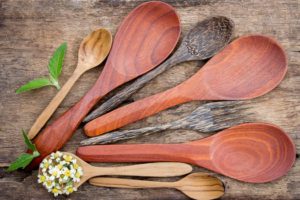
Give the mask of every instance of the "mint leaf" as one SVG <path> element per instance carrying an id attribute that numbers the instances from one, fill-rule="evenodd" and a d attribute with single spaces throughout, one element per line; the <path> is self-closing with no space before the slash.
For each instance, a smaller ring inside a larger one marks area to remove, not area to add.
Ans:
<path id="1" fill-rule="evenodd" d="M 32 80 L 18 88 L 16 91 L 17 94 L 27 91 L 43 87 L 49 85 L 53 85 L 51 81 L 47 78 L 38 78 L 33 80 Z"/>
<path id="2" fill-rule="evenodd" d="M 60 76 L 62 69 L 63 62 L 65 54 L 67 48 L 67 44 L 65 42 L 58 47 L 51 58 L 49 62 L 48 68 L 51 76 L 53 79 L 58 80 L 59 75 Z"/>
<path id="3" fill-rule="evenodd" d="M 24 153 L 22 154 L 12 163 L 10 165 L 6 171 L 9 172 L 15 171 L 16 170 L 20 168 L 24 169 L 35 157 L 38 157 L 31 154 L 25 153 Z"/>
<path id="4" fill-rule="evenodd" d="M 16 170 L 20 168 L 24 169 L 27 165 L 31 163 L 32 160 L 40 155 L 41 154 L 37 151 L 36 147 L 27 136 L 27 135 L 24 130 L 22 130 L 23 138 L 24 136 L 24 141 L 28 148 L 28 149 L 32 150 L 33 153 L 32 154 L 24 153 L 19 156 L 14 162 L 12 162 L 6 171 L 9 172 L 15 171 Z"/>
<path id="5" fill-rule="evenodd" d="M 28 149 L 32 150 L 33 152 L 36 151 L 36 147 L 35 146 L 27 136 L 27 135 L 23 129 L 22 132 L 25 144 L 27 145 Z"/>

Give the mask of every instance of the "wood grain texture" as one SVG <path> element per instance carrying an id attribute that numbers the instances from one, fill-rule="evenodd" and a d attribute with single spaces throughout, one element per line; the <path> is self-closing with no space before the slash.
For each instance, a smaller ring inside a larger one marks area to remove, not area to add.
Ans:
<path id="1" fill-rule="evenodd" d="M 104 144 L 114 143 L 120 141 L 127 140 L 143 136 L 168 130 L 184 129 L 197 131 L 205 133 L 209 133 L 221 130 L 236 125 L 246 122 L 250 122 L 254 118 L 254 113 L 249 112 L 247 106 L 247 102 L 237 101 L 222 101 L 220 102 L 214 102 L 205 104 L 200 106 L 188 115 L 180 119 L 170 122 L 163 124 L 156 125 L 137 129 L 116 131 L 110 132 L 103 135 L 98 136 L 86 139 L 80 142 L 81 145 Z"/>
<path id="2" fill-rule="evenodd" d="M 214 199 L 219 198 L 224 194 L 224 187 L 221 181 L 216 178 L 203 173 L 193 173 L 188 175 L 180 180 L 175 182 L 166 182 L 148 181 L 128 179 L 114 178 L 98 178 L 100 177 L 90 179 L 89 182 L 90 184 L 103 187 L 109 187 L 130 188 L 174 188 L 182 192 L 189 197 L 193 199 L 206 200 Z"/>
<path id="3" fill-rule="evenodd" d="M 180 104 L 195 100 L 236 100 L 251 99 L 265 94 L 275 88 L 282 80 L 287 70 L 287 60 L 284 51 L 275 40 L 261 35 L 251 35 L 239 38 L 229 44 L 220 52 L 208 61 L 205 66 L 189 79 L 175 87 L 166 91 L 140 100 L 112 111 L 86 124 L 84 128 L 86 135 L 90 137 L 102 134 L 147 117 L 170 107 Z"/>
<path id="4" fill-rule="evenodd" d="M 81 0 L 75 1 L 64 0 L 58 1 L 38 1 L 1 0 L 0 5 L 0 86 L 1 90 L 0 97 L 0 166 L 0 179 L 1 183 L 0 192 L 0 199 L 53 199 L 52 195 L 47 193 L 37 182 L 37 170 L 30 173 L 20 171 L 9 174 L 4 172 L 4 167 L 24 151 L 25 147 L 22 140 L 21 129 L 28 130 L 38 116 L 57 92 L 54 88 L 46 88 L 28 93 L 17 95 L 13 92 L 19 85 L 36 77 L 48 75 L 47 64 L 50 56 L 55 48 L 65 40 L 68 44 L 68 49 L 62 74 L 60 79 L 61 85 L 70 77 L 76 65 L 80 41 L 90 32 L 100 27 L 104 27 L 114 33 L 124 17 L 144 0 L 128 1 L 119 0 L 109 1 L 97 0 L 85 1 Z M 251 121 L 256 122 L 262 121 L 276 124 L 283 128 L 295 141 L 298 155 L 300 152 L 300 53 L 300 23 L 299 0 L 293 0 L 253 0 L 249 1 L 215 0 L 166 0 L 175 7 L 180 17 L 184 36 L 197 22 L 213 15 L 222 15 L 233 19 L 235 23 L 235 37 L 246 34 L 257 33 L 273 36 L 282 44 L 288 56 L 289 62 L 287 75 L 281 84 L 272 92 L 261 97 L 248 101 L 249 111 L 256 113 Z M 206 172 L 219 178 L 224 182 L 226 194 L 220 199 L 228 200 L 237 199 L 247 200 L 252 199 L 274 199 L 283 200 L 298 199 L 300 194 L 300 162 L 298 157 L 295 165 L 288 174 L 279 180 L 264 184 L 253 184 L 243 183 L 209 171 L 202 168 L 194 167 L 194 172 Z M 167 189 L 121 189 L 93 187 L 87 183 L 82 185 L 80 190 L 70 196 L 71 199 L 100 199 L 104 200 L 119 199 L 130 200 L 134 199 L 145 200 L 186 200 L 190 199 L 177 190 Z M 204 62 L 187 62 L 179 65 L 165 72 L 150 82 L 138 92 L 134 94 L 128 102 L 143 98 L 175 86 L 188 78 L 197 71 Z M 134 129 L 169 122 L 186 116 L 204 102 L 191 102 L 167 110 L 123 128 Z M 199 139 L 208 134 L 187 130 L 173 130 L 130 140 L 122 143 L 179 143 Z M 87 72 L 80 78 L 54 115 L 54 119 L 79 100 L 94 83 L 98 77 L 102 66 Z M 62 150 L 74 152 L 80 141 L 86 138 L 80 128 Z M 97 166 L 114 166 L 122 164 L 108 164 L 102 163 Z M 178 178 L 166 178 L 165 181 L 176 181 Z M 145 180 L 158 180 L 149 177 Z M 67 199 L 66 196 L 59 199 Z"/>
<path id="5" fill-rule="evenodd" d="M 156 144 L 112 145 L 99 145 L 80 147 L 77 150 L 76 154 L 85 161 L 94 162 L 143 162 L 164 161 L 183 162 L 197 165 L 241 181 L 256 183 L 262 183 L 275 180 L 286 174 L 290 169 L 294 163 L 296 155 L 295 147 L 290 137 L 280 129 L 275 126 L 267 124 L 251 123 L 246 123 L 225 130 L 204 139 L 182 144 Z"/>
<path id="6" fill-rule="evenodd" d="M 94 31 L 85 38 L 83 40 L 80 46 L 78 56 L 78 63 L 76 68 L 74 72 L 68 80 L 64 85 L 58 92 L 48 105 L 42 112 L 36 120 L 30 129 L 28 133 L 28 138 L 32 139 L 36 136 L 52 115 L 72 88 L 72 87 L 81 75 L 88 70 L 93 68 L 97 66 L 103 62 L 107 56 L 111 48 L 112 42 L 112 36 L 110 32 L 105 29 L 99 29 Z"/>
<path id="7" fill-rule="evenodd" d="M 232 37 L 234 29 L 234 25 L 233 21 L 228 18 L 221 16 L 216 16 L 204 20 L 196 24 L 188 33 L 183 39 L 180 45 L 171 57 L 170 57 L 164 62 L 160 65 L 146 74 L 136 80 L 124 88 L 115 95 L 102 104 L 85 118 L 82 122 L 88 122 L 115 108 L 127 99 L 133 94 L 149 82 L 160 74 L 169 69 L 177 64 L 188 61 L 197 60 L 202 60 L 207 59 L 211 57 L 221 50 L 229 42 Z"/>
<path id="8" fill-rule="evenodd" d="M 180 28 L 179 19 L 174 9 L 170 5 L 160 2 L 149 2 L 140 5 L 132 11 L 124 20 L 118 29 L 113 44 L 111 51 L 108 57 L 107 61 L 101 74 L 93 87 L 72 107 L 44 129 L 34 140 L 35 145 L 40 153 L 40 156 L 34 159 L 27 168 L 29 170 L 37 168 L 43 158 L 53 152 L 62 148 L 74 133 L 85 116 L 100 99 L 110 91 L 124 83 L 148 71 L 156 66 L 164 60 L 172 51 L 176 45 L 180 34 Z"/>

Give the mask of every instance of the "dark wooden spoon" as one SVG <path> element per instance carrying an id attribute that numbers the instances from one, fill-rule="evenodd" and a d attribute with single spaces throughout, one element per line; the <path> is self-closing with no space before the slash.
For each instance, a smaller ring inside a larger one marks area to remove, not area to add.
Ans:
<path id="1" fill-rule="evenodd" d="M 148 73 L 139 78 L 132 83 L 127 86 L 112 97 L 103 103 L 83 120 L 83 122 L 88 122 L 111 110 L 119 105 L 127 99 L 138 90 L 144 86 L 151 80 L 156 77 L 160 74 L 169 69 L 177 64 L 187 61 L 198 60 L 203 60 L 211 57 L 214 55 L 227 45 L 231 38 L 234 30 L 234 25 L 233 21 L 228 18 L 221 16 L 216 16 L 204 20 L 196 24 L 188 33 L 184 38 L 181 44 L 171 57 L 169 58 L 163 63 Z"/>
<path id="2" fill-rule="evenodd" d="M 240 125 L 227 129 L 207 138 L 187 143 L 179 144 L 151 144 L 117 145 L 100 145 L 80 147 L 77 150 L 77 155 L 85 161 L 98 162 L 140 162 L 169 161 L 184 162 L 200 166 L 241 181 L 259 183 L 272 181 L 286 174 L 292 166 L 295 160 L 296 155 L 295 147 L 290 137 L 282 130 L 274 125 L 258 123 L 249 123 Z"/>
<path id="3" fill-rule="evenodd" d="M 146 117 L 154 114 L 165 109 L 176 105 L 194 100 L 241 100 L 254 98 L 265 94 L 273 89 L 280 83 L 287 71 L 287 60 L 284 52 L 280 45 L 274 40 L 268 37 L 260 35 L 251 35 L 239 38 L 231 43 L 219 53 L 210 60 L 192 77 L 179 85 L 164 92 L 143 99 L 122 107 L 104 115 L 90 122 L 84 127 L 85 131 L 88 136 L 95 136 L 118 128 Z"/>
<path id="4" fill-rule="evenodd" d="M 81 100 L 40 133 L 34 141 L 41 156 L 35 159 L 28 168 L 37 167 L 44 157 L 52 152 L 61 148 L 73 134 L 85 116 L 91 109 L 105 94 L 122 84 L 150 70 L 165 60 L 172 51 L 176 45 L 180 34 L 180 24 L 179 19 L 173 7 L 163 2 L 154 1 L 141 4 L 130 13 L 124 20 L 118 29 L 113 44 L 112 49 L 108 58 L 105 66 L 100 76 L 94 86 L 86 94 Z"/>

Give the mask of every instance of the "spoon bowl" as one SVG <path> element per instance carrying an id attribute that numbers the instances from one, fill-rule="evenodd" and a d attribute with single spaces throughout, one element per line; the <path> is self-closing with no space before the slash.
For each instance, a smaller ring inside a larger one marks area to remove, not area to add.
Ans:
<path id="1" fill-rule="evenodd" d="M 80 147 L 77 150 L 77 155 L 86 161 L 111 162 L 128 162 L 171 161 L 184 162 L 200 166 L 241 181 L 256 183 L 260 183 L 272 181 L 286 174 L 292 166 L 295 160 L 296 155 L 295 147 L 290 137 L 281 129 L 271 124 L 255 123 L 246 123 L 222 131 L 212 136 L 199 140 L 187 143 L 179 144 L 156 144 L 122 145 L 100 145 Z"/>
<path id="2" fill-rule="evenodd" d="M 280 45 L 274 40 L 268 37 L 260 35 L 251 35 L 238 38 L 227 46 L 220 52 L 212 58 L 194 75 L 189 79 L 173 88 L 168 90 L 137 101 L 112 111 L 86 124 L 84 128 L 86 134 L 91 137 L 111 131 L 133 122 L 139 120 L 163 110 L 176 105 L 195 100 L 239 100 L 255 98 L 269 92 L 273 89 L 280 83 L 287 71 L 287 60 L 284 52 Z"/>
<path id="3" fill-rule="evenodd" d="M 150 181 L 127 179 L 98 177 L 90 179 L 89 183 L 93 185 L 105 187 L 131 188 L 174 188 L 184 193 L 189 197 L 194 199 L 205 200 L 220 198 L 224 193 L 224 187 L 222 182 L 217 178 L 204 173 L 193 173 L 186 176 L 178 181 L 174 182 L 162 182 Z"/>

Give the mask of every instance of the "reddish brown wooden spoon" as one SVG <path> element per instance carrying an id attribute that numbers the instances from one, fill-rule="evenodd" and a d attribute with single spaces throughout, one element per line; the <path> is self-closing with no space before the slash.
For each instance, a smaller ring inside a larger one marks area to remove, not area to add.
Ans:
<path id="1" fill-rule="evenodd" d="M 146 117 L 154 114 L 167 108 L 183 103 L 194 100 L 234 100 L 249 99 L 260 96 L 274 89 L 282 80 L 287 70 L 287 60 L 284 51 L 276 41 L 268 37 L 259 35 L 252 35 L 239 38 L 234 41 L 205 64 L 205 66 L 189 79 L 177 86 L 166 91 L 135 102 L 115 110 L 92 121 L 84 127 L 85 131 L 88 136 L 95 136 L 118 128 Z"/>
<path id="2" fill-rule="evenodd" d="M 241 181 L 259 183 L 272 181 L 286 174 L 293 164 L 296 156 L 295 147 L 289 136 L 282 130 L 274 125 L 258 123 L 249 123 L 240 125 L 227 129 L 209 137 L 196 141 L 180 144 L 151 144 L 117 145 L 100 145 L 80 147 L 77 150 L 77 155 L 85 161 L 98 162 L 138 162 L 169 161 L 184 162 L 200 166 Z"/>
<path id="3" fill-rule="evenodd" d="M 37 167 L 44 157 L 62 147 L 72 135 L 82 120 L 91 109 L 105 94 L 122 84 L 150 70 L 162 62 L 172 51 L 176 45 L 180 34 L 180 24 L 179 19 L 173 7 L 165 3 L 156 1 L 144 3 L 133 10 L 124 20 L 118 29 L 114 41 L 111 51 L 104 68 L 100 76 L 95 84 L 81 100 L 38 135 L 34 142 L 41 155 L 32 162 L 29 168 Z"/>

